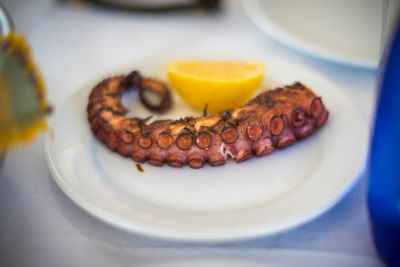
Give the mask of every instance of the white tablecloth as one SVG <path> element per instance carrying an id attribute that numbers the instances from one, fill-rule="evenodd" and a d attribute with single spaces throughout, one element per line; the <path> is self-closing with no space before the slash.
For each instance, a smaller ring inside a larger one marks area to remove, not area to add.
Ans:
<path id="1" fill-rule="evenodd" d="M 275 249 L 290 249 L 341 253 L 376 260 L 376 254 L 371 237 L 366 207 L 366 181 L 365 176 L 348 195 L 330 210 L 316 219 L 297 228 L 276 235 L 243 241 L 218 244 L 193 244 L 160 240 L 119 230 L 94 218 L 73 203 L 58 187 L 51 176 L 46 163 L 44 149 L 44 137 L 40 136 L 33 145 L 15 150 L 8 154 L 0 178 L 0 266 L 89 266 L 101 263 L 105 266 L 125 266 L 145 263 L 149 260 L 179 257 L 195 254 L 204 257 L 221 253 L 227 257 L 245 255 L 251 257 L 254 250 L 261 255 Z M 195 13 L 154 14 L 121 13 L 79 4 L 45 0 L 3 0 L 2 2 L 9 10 L 19 31 L 25 34 L 31 43 L 36 59 L 42 70 L 49 88 L 49 100 L 56 107 L 90 78 L 118 66 L 123 65 L 172 45 L 186 43 L 188 47 L 193 43 L 203 41 L 230 42 L 226 45 L 248 46 L 266 50 L 279 57 L 305 66 L 332 80 L 350 98 L 370 125 L 375 100 L 376 72 L 372 70 L 359 69 L 327 62 L 297 52 L 280 44 L 257 30 L 243 12 L 238 1 L 225 1 L 223 13 L 214 15 Z"/>

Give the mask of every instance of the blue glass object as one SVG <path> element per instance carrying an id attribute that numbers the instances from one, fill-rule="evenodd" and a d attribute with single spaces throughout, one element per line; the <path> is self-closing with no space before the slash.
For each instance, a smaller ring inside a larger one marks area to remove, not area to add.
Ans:
<path id="1" fill-rule="evenodd" d="M 386 59 L 386 64 L 381 65 L 385 68 L 381 70 L 381 85 L 379 89 L 375 122 L 372 141 L 370 150 L 369 169 L 368 204 L 374 239 L 378 253 L 388 266 L 400 266 L 400 29 L 398 26 L 392 40 L 391 47 L 387 50 Z"/>

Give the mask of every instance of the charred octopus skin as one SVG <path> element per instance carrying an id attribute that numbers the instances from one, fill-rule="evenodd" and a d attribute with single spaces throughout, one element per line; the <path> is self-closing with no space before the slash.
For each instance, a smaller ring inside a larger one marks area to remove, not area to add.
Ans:
<path id="1" fill-rule="evenodd" d="M 254 157 L 261 157 L 294 144 L 298 140 L 306 138 L 325 123 L 329 114 L 322 101 L 313 91 L 298 82 L 291 85 L 263 92 L 243 106 L 233 110 L 228 110 L 218 114 L 207 115 L 200 117 L 187 117 L 177 120 L 160 120 L 149 123 L 149 119 L 133 118 L 126 117 L 127 111 L 121 103 L 121 95 L 125 90 L 135 88 L 139 90 L 139 95 L 142 102 L 146 107 L 156 112 L 164 112 L 170 108 L 171 102 L 169 91 L 165 85 L 155 80 L 142 77 L 136 70 L 127 76 L 117 76 L 106 79 L 97 85 L 91 92 L 87 108 L 89 122 L 92 130 L 96 137 L 110 149 L 125 157 L 129 157 L 140 163 L 147 162 L 156 166 L 161 166 L 165 163 L 172 167 L 181 167 L 186 164 L 193 168 L 202 168 L 207 161 L 211 166 L 225 165 L 228 155 L 239 163 Z M 149 93 L 159 97 L 158 103 L 152 103 L 148 98 Z"/>

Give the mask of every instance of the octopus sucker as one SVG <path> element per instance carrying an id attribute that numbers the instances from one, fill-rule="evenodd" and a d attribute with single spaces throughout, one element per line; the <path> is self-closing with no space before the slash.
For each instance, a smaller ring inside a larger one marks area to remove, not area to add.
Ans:
<path id="1" fill-rule="evenodd" d="M 304 111 L 300 108 L 295 108 L 291 113 L 291 122 L 294 128 L 299 128 L 304 126 L 305 120 L 305 116 Z"/>
<path id="2" fill-rule="evenodd" d="M 221 133 L 221 138 L 224 143 L 229 144 L 233 144 L 237 140 L 239 136 L 238 131 L 234 126 L 225 126 Z"/>
<path id="3" fill-rule="evenodd" d="M 271 135 L 276 136 L 282 135 L 281 134 L 284 129 L 285 125 L 285 124 L 282 117 L 282 114 L 278 115 L 275 115 L 271 118 L 270 123 L 270 125 Z"/>
<path id="4" fill-rule="evenodd" d="M 123 133 L 121 137 L 122 141 L 126 144 L 131 144 L 133 142 L 134 138 L 134 136 L 130 131 L 126 130 L 125 131 L 124 133 Z"/>
<path id="5" fill-rule="evenodd" d="M 251 123 L 250 121 L 246 129 L 246 132 L 249 139 L 254 142 L 258 141 L 261 137 L 263 132 L 263 130 L 259 123 L 256 121 L 252 121 Z"/>
<path id="6" fill-rule="evenodd" d="M 322 102 L 320 98 L 317 97 L 313 99 L 310 108 L 310 114 L 315 118 L 319 118 L 321 114 L 323 111 L 323 106 Z"/>
<path id="7" fill-rule="evenodd" d="M 261 157 L 271 154 L 277 149 L 283 149 L 294 144 L 298 141 L 308 137 L 325 124 L 329 116 L 320 96 L 316 95 L 312 90 L 299 82 L 272 90 L 268 90 L 260 94 L 241 107 L 216 114 L 209 114 L 205 111 L 202 117 L 187 117 L 176 120 L 166 120 L 150 121 L 151 117 L 147 118 L 130 118 L 126 117 L 128 110 L 122 105 L 121 98 L 125 91 L 134 89 L 138 90 L 141 102 L 149 109 L 155 112 L 165 112 L 172 106 L 169 90 L 165 84 L 157 80 L 144 77 L 136 70 L 127 75 L 115 76 L 104 80 L 94 87 L 89 97 L 87 108 L 87 114 L 91 129 L 95 136 L 111 150 L 116 152 L 122 156 L 130 158 L 139 163 L 147 162 L 155 166 L 161 166 L 165 163 L 171 167 L 180 167 L 187 165 L 195 169 L 201 168 L 207 163 L 212 166 L 224 165 L 228 158 L 233 158 L 238 164 L 254 157 Z"/>
<path id="8" fill-rule="evenodd" d="M 148 135 L 142 135 L 144 136 L 140 136 L 138 142 L 138 146 L 144 149 L 150 148 L 152 144 L 152 140 L 150 136 Z"/>
<path id="9" fill-rule="evenodd" d="M 184 150 L 188 150 L 192 147 L 193 143 L 193 139 L 191 135 L 188 133 L 184 132 L 180 134 L 179 134 L 178 138 L 177 136 L 176 144 L 179 149 Z"/>
<path id="10" fill-rule="evenodd" d="M 204 149 L 208 149 L 212 144 L 212 138 L 211 134 L 206 131 L 200 131 L 197 136 L 196 140 L 196 144 L 199 148 Z"/>

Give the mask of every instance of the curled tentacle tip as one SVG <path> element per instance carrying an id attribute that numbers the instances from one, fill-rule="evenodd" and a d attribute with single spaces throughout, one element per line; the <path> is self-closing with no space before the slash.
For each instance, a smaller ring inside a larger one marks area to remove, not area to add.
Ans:
<path id="1" fill-rule="evenodd" d="M 134 70 L 128 75 L 127 75 L 126 79 L 128 87 L 129 86 L 131 86 L 135 88 L 139 88 L 141 84 L 142 80 L 142 78 L 140 72 L 136 70 Z"/>
<path id="2" fill-rule="evenodd" d="M 165 112 L 170 109 L 172 105 L 172 101 L 168 87 L 164 84 L 158 81 L 150 79 L 142 79 L 141 83 L 139 87 L 139 96 L 142 103 L 145 107 L 155 112 L 161 112 L 159 113 Z"/>

